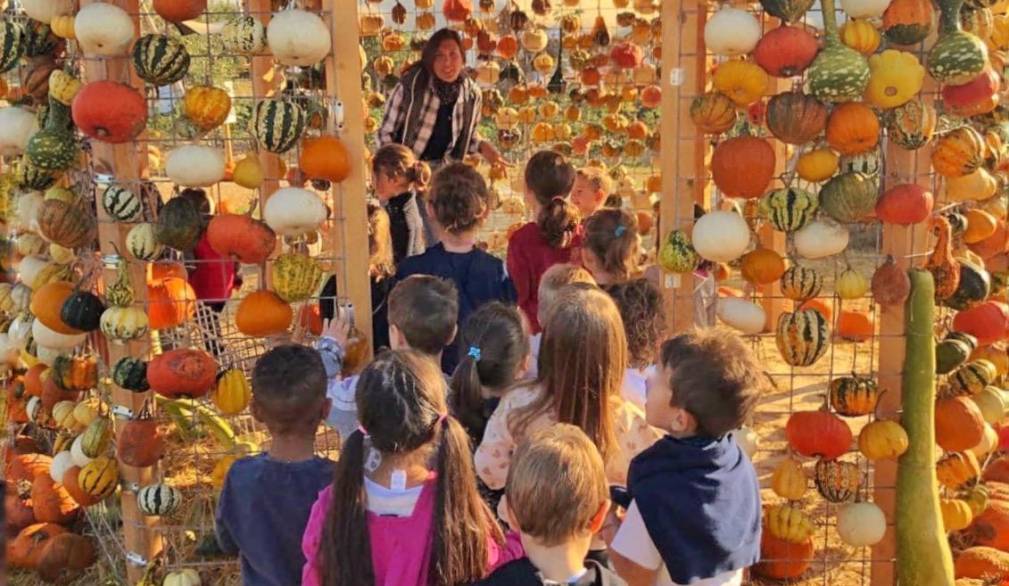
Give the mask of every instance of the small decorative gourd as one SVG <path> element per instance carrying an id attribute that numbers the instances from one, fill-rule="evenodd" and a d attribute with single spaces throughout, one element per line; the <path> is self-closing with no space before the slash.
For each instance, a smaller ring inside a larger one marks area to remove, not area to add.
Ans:
<path id="1" fill-rule="evenodd" d="M 875 380 L 869 377 L 857 376 L 848 376 L 833 379 L 829 385 L 829 398 L 830 404 L 834 411 L 843 416 L 852 417 L 867 415 L 873 412 L 880 394 Z"/>
<path id="2" fill-rule="evenodd" d="M 775 77 L 786 78 L 799 75 L 805 71 L 812 62 L 819 50 L 819 46 L 815 36 L 803 27 L 783 25 L 764 34 L 761 38 L 753 52 L 753 60 L 769 74 Z"/>
<path id="3" fill-rule="evenodd" d="M 857 494 L 862 482 L 862 472 L 856 464 L 839 460 L 821 459 L 817 463 L 815 469 L 814 480 L 820 494 L 828 501 L 834 503 L 841 503 L 851 500 Z"/>
<path id="4" fill-rule="evenodd" d="M 229 369 L 220 375 L 212 396 L 213 403 L 223 415 L 234 415 L 243 411 L 248 405 L 251 399 L 251 388 L 245 375 L 240 369 Z"/>
<path id="5" fill-rule="evenodd" d="M 889 420 L 876 420 L 866 425 L 859 434 L 858 441 L 859 450 L 868 460 L 894 460 L 904 453 L 909 447 L 907 434 L 899 423 Z"/>
<path id="6" fill-rule="evenodd" d="M 794 543 L 800 543 L 810 538 L 816 529 L 810 518 L 799 508 L 786 504 L 782 505 L 773 505 L 767 508 L 765 516 L 764 528 L 777 538 Z"/>
<path id="7" fill-rule="evenodd" d="M 796 301 L 805 301 L 818 296 L 823 284 L 823 276 L 814 269 L 794 264 L 783 273 L 780 284 L 783 295 L 787 298 Z"/>
<path id="8" fill-rule="evenodd" d="M 144 392 L 148 390 L 149 386 L 146 376 L 147 364 L 142 360 L 138 358 L 127 356 L 118 360 L 113 369 L 112 373 L 112 377 L 115 384 L 125 389 L 136 392 Z"/>
<path id="9" fill-rule="evenodd" d="M 936 472 L 939 482 L 944 486 L 951 489 L 957 489 L 967 484 L 980 476 L 981 471 L 977 458 L 971 451 L 948 453 L 939 460 L 936 465 Z"/>
<path id="10" fill-rule="evenodd" d="M 792 366 L 810 366 L 823 356 L 829 344 L 829 327 L 826 319 L 819 311 L 808 309 L 797 311 L 793 313 L 786 312 L 781 315 L 778 322 L 776 333 L 776 344 L 785 362 Z"/>
<path id="11" fill-rule="evenodd" d="M 671 230 L 659 251 L 658 258 L 658 263 L 664 271 L 672 273 L 690 273 L 698 266 L 699 258 L 691 243 L 689 236 L 682 230 Z"/>
<path id="12" fill-rule="evenodd" d="M 811 192 L 795 187 L 789 187 L 772 191 L 761 199 L 759 209 L 762 216 L 767 219 L 776 230 L 790 232 L 800 229 L 812 219 L 818 207 L 818 197 Z"/>
<path id="13" fill-rule="evenodd" d="M 930 226 L 936 238 L 935 248 L 926 263 L 926 267 L 933 275 L 935 283 L 936 300 L 943 300 L 952 296 L 957 290 L 960 279 L 960 262 L 953 257 L 952 250 L 952 241 L 951 227 L 948 219 L 940 215 L 932 218 Z"/>
<path id="14" fill-rule="evenodd" d="M 910 292 L 910 281 L 905 269 L 900 267 L 892 256 L 888 255 L 884 263 L 879 266 L 874 273 L 871 282 L 871 287 L 874 300 L 881 305 L 900 305 L 906 300 Z"/>
<path id="15" fill-rule="evenodd" d="M 845 505 L 837 512 L 837 524 L 836 529 L 839 536 L 844 543 L 856 547 L 865 547 L 874 545 L 882 540 L 885 534 L 887 526 L 886 516 L 880 508 L 873 503 L 865 502 L 858 502 Z"/>
<path id="16" fill-rule="evenodd" d="M 147 34 L 138 39 L 133 47 L 132 56 L 134 67 L 140 78 L 158 87 L 170 85 L 182 79 L 189 70 L 190 62 L 190 56 L 184 45 L 176 38 L 160 34 Z"/>
<path id="17" fill-rule="evenodd" d="M 934 10 L 931 0 L 892 0 L 883 15 L 883 31 L 888 40 L 892 43 L 905 46 L 914 45 L 926 39 L 931 33 L 934 27 Z"/>
<path id="18" fill-rule="evenodd" d="M 706 134 L 720 134 L 730 129 L 735 125 L 738 115 L 735 103 L 729 98 L 720 92 L 710 92 L 694 97 L 690 107 L 690 117 L 697 129 Z"/>
<path id="19" fill-rule="evenodd" d="M 889 49 L 869 57 L 870 77 L 865 96 L 868 102 L 879 108 L 887 109 L 902 105 L 917 96 L 921 89 L 926 70 L 912 53 Z"/>
<path id="20" fill-rule="evenodd" d="M 984 431 L 984 421 L 981 411 L 973 401 L 963 395 L 953 397 L 944 397 L 937 400 L 935 410 L 936 442 L 946 451 L 962 451 L 971 449 L 981 441 Z"/>
<path id="21" fill-rule="evenodd" d="M 850 237 L 848 230 L 842 225 L 828 220 L 816 219 L 794 233 L 794 242 L 796 250 L 800 256 L 813 260 L 828 257 L 842 252 L 847 248 Z"/>
<path id="22" fill-rule="evenodd" d="M 706 48 L 715 54 L 730 57 L 748 54 L 753 50 L 761 36 L 761 27 L 756 18 L 748 10 L 724 6 L 708 18 L 704 28 L 704 39 Z"/>
<path id="23" fill-rule="evenodd" d="M 945 134 L 936 141 L 931 156 L 932 166 L 937 173 L 948 178 L 960 177 L 971 173 L 983 164 L 987 151 L 986 143 L 981 135 L 970 126 L 962 126 Z"/>
<path id="24" fill-rule="evenodd" d="M 321 281 L 322 275 L 322 268 L 316 260 L 306 255 L 291 253 L 287 253 L 277 258 L 274 262 L 272 268 L 272 282 L 273 290 L 285 301 L 289 303 L 297 302 L 306 299 L 315 293 Z"/>
<path id="25" fill-rule="evenodd" d="M 715 90 L 724 94 L 739 106 L 747 106 L 759 100 L 766 92 L 769 81 L 768 74 L 758 65 L 752 62 L 733 59 L 719 64 L 712 77 L 712 84 Z"/>
<path id="26" fill-rule="evenodd" d="M 776 467 L 773 473 L 771 482 L 773 491 L 780 497 L 793 501 L 800 500 L 807 490 L 808 486 L 808 481 L 801 462 L 792 458 L 786 458 Z"/>
<path id="27" fill-rule="evenodd" d="M 786 424 L 785 433 L 789 446 L 797 453 L 803 456 L 830 459 L 838 458 L 850 449 L 853 438 L 850 428 L 847 423 L 836 415 L 824 410 L 815 411 L 796 411 L 791 414 Z"/>
<path id="28" fill-rule="evenodd" d="M 819 195 L 819 208 L 836 221 L 844 223 L 850 223 L 864 221 L 874 212 L 877 201 L 878 191 L 878 184 L 874 179 L 861 173 L 853 172 L 847 172 L 837 175 L 824 184 Z"/>
<path id="29" fill-rule="evenodd" d="M 137 506 L 144 515 L 153 516 L 163 516 L 168 515 L 175 511 L 182 502 L 182 493 L 176 488 L 164 483 L 157 483 L 142 487 L 137 493 Z"/>
<path id="30" fill-rule="evenodd" d="M 714 183 L 725 196 L 752 199 L 762 196 L 774 175 L 775 163 L 775 153 L 767 140 L 750 136 L 738 136 L 721 142 L 716 146 L 711 159 L 711 172 Z M 747 168 L 747 173 L 738 173 L 740 166 Z"/>
<path id="31" fill-rule="evenodd" d="M 827 123 L 827 107 L 815 98 L 804 94 L 799 91 L 789 91 L 776 95 L 768 101 L 766 113 L 766 124 L 772 135 L 784 142 L 791 144 L 802 144 L 810 141 L 824 131 Z"/>
<path id="32" fill-rule="evenodd" d="M 964 0 L 939 0 L 941 14 L 940 21 L 940 35 L 928 54 L 926 63 L 930 75 L 940 83 L 952 85 L 965 84 L 979 75 L 988 63 L 988 51 L 984 41 L 972 34 L 962 30 L 960 22 L 960 11 Z"/>
<path id="33" fill-rule="evenodd" d="M 870 77 L 869 66 L 864 56 L 841 43 L 836 20 L 834 0 L 823 0 L 822 4 L 825 36 L 825 45 L 806 72 L 811 93 L 820 100 L 830 102 L 843 102 L 860 99 L 864 93 Z"/>
<path id="34" fill-rule="evenodd" d="M 101 456 L 94 459 L 86 465 L 82 467 L 78 475 L 78 483 L 83 492 L 99 501 L 113 494 L 118 486 L 119 479 L 118 466 L 115 460 L 107 456 Z"/>
<path id="35" fill-rule="evenodd" d="M 767 13 L 781 19 L 787 23 L 793 23 L 799 20 L 813 4 L 813 0 L 760 0 L 761 5 Z"/>

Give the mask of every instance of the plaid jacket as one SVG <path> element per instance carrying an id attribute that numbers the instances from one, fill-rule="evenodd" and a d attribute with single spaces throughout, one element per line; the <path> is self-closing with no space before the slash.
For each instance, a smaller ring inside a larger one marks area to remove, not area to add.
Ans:
<path id="1" fill-rule="evenodd" d="M 382 124 L 379 131 L 379 143 L 383 145 L 391 143 L 400 143 L 414 151 L 418 156 L 424 152 L 433 131 L 441 101 L 430 85 L 420 89 L 417 69 L 405 74 L 390 95 Z M 466 154 L 478 153 L 482 139 L 477 130 L 482 104 L 482 95 L 477 83 L 468 77 L 464 77 L 463 85 L 452 115 L 452 131 L 453 139 L 446 152 L 446 158 L 460 159 Z"/>

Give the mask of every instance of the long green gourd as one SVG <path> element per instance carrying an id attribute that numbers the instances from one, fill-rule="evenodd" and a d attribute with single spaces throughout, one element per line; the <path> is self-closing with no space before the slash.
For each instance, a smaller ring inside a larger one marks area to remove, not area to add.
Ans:
<path id="1" fill-rule="evenodd" d="M 899 458 L 896 492 L 897 571 L 899 584 L 910 586 L 954 586 L 953 560 L 942 522 L 936 473 L 934 409 L 936 395 L 935 356 L 933 333 L 935 306 L 933 277 L 928 270 L 913 269 L 909 271 L 911 291 L 906 308 L 906 349 L 902 386 L 902 422 L 909 439 L 909 449 Z"/>

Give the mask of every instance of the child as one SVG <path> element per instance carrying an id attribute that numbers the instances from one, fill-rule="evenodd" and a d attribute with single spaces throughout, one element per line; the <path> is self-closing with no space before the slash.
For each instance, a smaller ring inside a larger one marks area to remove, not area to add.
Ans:
<path id="1" fill-rule="evenodd" d="M 581 267 L 571 264 L 559 264 L 551 267 L 545 271 L 540 281 L 538 289 L 538 320 L 541 324 L 546 322 L 546 317 L 553 305 L 553 301 L 562 288 L 575 283 L 596 284 L 591 274 Z M 530 338 L 530 351 L 532 359 L 526 375 L 530 378 L 537 377 L 537 364 L 543 331 L 533 334 Z"/>
<path id="2" fill-rule="evenodd" d="M 272 435 L 269 452 L 235 461 L 228 472 L 216 513 L 216 531 L 218 543 L 224 552 L 240 554 L 243 584 L 297 584 L 305 559 L 298 545 L 317 494 L 330 483 L 333 475 L 333 462 L 314 456 L 314 439 L 319 423 L 328 413 L 330 404 L 326 397 L 326 375 L 319 353 L 310 348 L 294 344 L 279 346 L 270 350 L 257 361 L 253 374 L 251 411 L 255 419 L 263 423 Z"/>
<path id="3" fill-rule="evenodd" d="M 476 247 L 477 234 L 488 215 L 490 194 L 485 180 L 475 169 L 462 163 L 450 163 L 435 174 L 429 196 L 429 210 L 439 229 L 441 240 L 422 254 L 405 259 L 399 266 L 397 278 L 402 279 L 415 274 L 435 275 L 453 281 L 459 294 L 458 324 L 463 324 L 470 314 L 483 304 L 490 301 L 515 301 L 514 289 L 501 260 Z M 457 361 L 456 348 L 453 344 L 443 356 L 442 367 L 445 373 L 453 372 Z"/>
<path id="4" fill-rule="evenodd" d="M 585 221 L 585 240 L 582 255 L 583 262 L 598 284 L 605 289 L 612 285 L 627 281 L 639 273 L 637 258 L 640 253 L 640 240 L 635 216 L 626 210 L 606 208 L 598 211 Z"/>
<path id="5" fill-rule="evenodd" d="M 589 551 L 593 535 L 599 531 L 609 508 L 609 493 L 602 460 L 596 448 L 585 434 L 573 425 L 559 424 L 532 436 L 517 448 L 508 477 L 506 492 L 509 523 L 519 532 L 526 557 L 502 566 L 476 586 L 522 586 L 550 584 L 563 584 L 579 586 L 617 586 L 625 584 L 621 579 L 596 561 L 584 558 Z"/>
<path id="6" fill-rule="evenodd" d="M 604 169 L 594 166 L 589 166 L 578 169 L 571 193 L 571 201 L 577 207 L 582 219 L 586 219 L 604 206 L 612 189 L 612 182 Z"/>
<path id="7" fill-rule="evenodd" d="M 347 440 L 331 485 L 321 492 L 313 508 L 302 540 L 306 561 L 301 582 L 304 586 L 368 585 L 397 586 L 451 585 L 476 581 L 498 566 L 522 554 L 513 542 L 508 548 L 492 515 L 477 493 L 467 436 L 462 426 L 447 413 L 444 379 L 434 363 L 417 352 L 395 350 L 381 355 L 361 373 L 357 398 L 362 427 Z"/>
<path id="8" fill-rule="evenodd" d="M 431 177 L 431 170 L 427 163 L 417 160 L 413 151 L 400 144 L 386 144 L 375 153 L 372 159 L 372 173 L 375 195 L 381 202 L 389 216 L 394 261 L 398 264 L 405 258 L 423 253 L 426 248 L 426 240 L 418 192 L 425 189 Z"/>
<path id="9" fill-rule="evenodd" d="M 415 275 L 396 284 L 388 296 L 389 324 L 387 335 L 392 349 L 414 349 L 439 366 L 445 347 L 455 338 L 458 309 L 458 296 L 451 281 L 427 275 Z M 326 423 L 338 431 L 345 441 L 358 426 L 356 399 L 357 376 L 339 378 L 345 357 L 350 324 L 340 316 L 326 323 L 325 329 L 317 344 L 325 365 L 329 383 L 327 394 L 333 403 L 333 408 Z"/>
<path id="10" fill-rule="evenodd" d="M 659 371 L 652 378 L 647 400 L 647 422 L 666 431 L 668 435 L 634 459 L 630 469 L 628 489 L 633 499 L 625 518 L 611 544 L 611 554 L 618 573 L 632 585 L 661 585 L 684 584 L 709 586 L 742 584 L 742 570 L 758 560 L 761 528 L 761 509 L 759 488 L 753 466 L 729 432 L 743 424 L 754 409 L 761 390 L 760 365 L 738 335 L 723 327 L 676 336 L 662 345 Z"/>
<path id="11" fill-rule="evenodd" d="M 644 410 L 648 377 L 654 372 L 653 362 L 660 339 L 665 329 L 665 315 L 661 293 L 656 286 L 646 279 L 636 279 L 612 286 L 609 291 L 619 310 L 624 324 L 628 345 L 629 363 L 624 378 L 622 389 L 622 397 Z"/>
<path id="12" fill-rule="evenodd" d="M 573 250 L 581 246 L 581 233 L 578 210 L 568 199 L 575 177 L 575 170 L 561 154 L 551 151 L 539 151 L 531 158 L 525 168 L 525 196 L 528 207 L 535 211 L 536 221 L 527 223 L 512 234 L 508 240 L 507 259 L 508 273 L 514 281 L 518 297 L 518 303 L 529 321 L 533 333 L 538 333 L 541 329 L 538 317 L 538 286 L 543 273 L 552 265 L 571 262 Z"/>

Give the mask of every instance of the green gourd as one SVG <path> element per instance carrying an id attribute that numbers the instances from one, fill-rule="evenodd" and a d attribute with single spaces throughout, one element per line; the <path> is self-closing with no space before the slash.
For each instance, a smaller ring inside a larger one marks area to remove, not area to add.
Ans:
<path id="1" fill-rule="evenodd" d="M 659 250 L 658 260 L 662 269 L 671 273 L 688 273 L 693 271 L 699 262 L 699 258 L 689 238 L 683 230 L 672 230 Z"/>
<path id="2" fill-rule="evenodd" d="M 865 220 L 873 214 L 878 196 L 878 183 L 869 176 L 854 172 L 846 172 L 831 178 L 822 188 L 819 195 L 820 200 L 819 205 L 820 209 L 839 222 L 846 223 L 857 222 Z"/>
<path id="3" fill-rule="evenodd" d="M 25 31 L 23 25 L 8 18 L 0 22 L 0 73 L 8 71 L 14 68 L 17 64 L 25 51 Z"/>
<path id="4" fill-rule="evenodd" d="M 941 14 L 939 37 L 928 54 L 926 66 L 930 75 L 940 83 L 951 85 L 960 85 L 968 83 L 979 75 L 988 63 L 987 45 L 977 36 L 962 30 L 959 15 L 964 0 L 939 0 Z"/>
<path id="5" fill-rule="evenodd" d="M 800 229 L 812 220 L 818 207 L 818 199 L 817 195 L 806 190 L 795 187 L 788 187 L 782 189 L 774 190 L 760 200 L 759 209 L 762 216 L 767 219 L 776 230 L 790 232 Z"/>
<path id="6" fill-rule="evenodd" d="M 867 60 L 864 56 L 842 43 L 839 37 L 834 0 L 821 0 L 825 34 L 825 44 L 807 71 L 810 93 L 818 99 L 828 102 L 843 102 L 861 99 L 869 82 L 870 72 Z"/>

